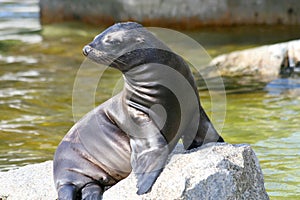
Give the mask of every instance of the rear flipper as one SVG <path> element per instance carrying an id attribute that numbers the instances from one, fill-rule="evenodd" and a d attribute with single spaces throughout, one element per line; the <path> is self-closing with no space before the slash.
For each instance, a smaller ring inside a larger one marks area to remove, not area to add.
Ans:
<path id="1" fill-rule="evenodd" d="M 190 133 L 186 132 L 184 136 L 183 135 L 183 140 L 184 148 L 188 150 L 202 146 L 204 144 L 212 142 L 224 142 L 224 140 L 218 133 L 215 129 L 213 125 L 208 117 L 202 107 L 200 107 L 200 119 L 199 123 L 198 130 L 195 136 Z"/>
<path id="2" fill-rule="evenodd" d="M 104 191 L 102 187 L 99 185 L 95 183 L 88 183 L 80 190 L 78 187 L 72 184 L 67 184 L 60 186 L 60 188 L 58 190 L 58 200 L 102 200 L 103 192 Z"/>
<path id="3" fill-rule="evenodd" d="M 159 132 L 158 134 L 149 138 L 131 138 L 130 142 L 132 149 L 132 153 L 131 162 L 133 170 L 137 178 L 137 187 L 138 189 L 137 194 L 139 195 L 144 194 L 150 191 L 157 178 L 162 171 L 164 167 L 169 153 L 167 141 L 165 139 Z"/>
<path id="4" fill-rule="evenodd" d="M 63 185 L 58 188 L 58 200 L 75 200 L 79 199 L 77 197 L 77 193 L 78 189 L 75 185 L 71 184 L 65 184 L 67 185 Z"/>
<path id="5" fill-rule="evenodd" d="M 102 187 L 99 185 L 95 183 L 90 183 L 83 187 L 83 189 L 81 191 L 82 196 L 82 200 L 102 200 L 103 191 L 104 191 Z"/>

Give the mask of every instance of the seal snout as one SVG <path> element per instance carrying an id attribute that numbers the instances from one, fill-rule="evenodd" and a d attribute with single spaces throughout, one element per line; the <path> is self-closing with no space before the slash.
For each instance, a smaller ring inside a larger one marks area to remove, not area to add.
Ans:
<path id="1" fill-rule="evenodd" d="M 88 45 L 84 46 L 84 47 L 82 51 L 85 56 L 89 56 L 87 55 L 92 51 L 92 47 L 91 47 Z"/>

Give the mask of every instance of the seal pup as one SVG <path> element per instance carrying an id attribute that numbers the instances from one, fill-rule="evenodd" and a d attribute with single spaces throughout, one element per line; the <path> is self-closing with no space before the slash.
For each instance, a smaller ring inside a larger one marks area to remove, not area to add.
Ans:
<path id="1" fill-rule="evenodd" d="M 133 171 L 137 178 L 137 194 L 141 195 L 150 191 L 152 186 L 163 169 L 169 153 L 173 150 L 177 142 L 182 137 L 185 149 L 190 149 L 198 147 L 205 143 L 212 142 L 224 142 L 223 138 L 216 131 L 200 104 L 198 93 L 194 79 L 187 63 L 179 56 L 170 50 L 167 46 L 139 24 L 132 22 L 115 24 L 96 36 L 92 42 L 83 48 L 83 54 L 96 63 L 104 64 L 120 70 L 123 74 L 125 84 L 122 91 L 87 114 L 70 129 L 57 148 L 54 158 L 54 179 L 58 194 L 58 199 L 102 199 L 103 192 L 108 188 L 129 175 Z"/>

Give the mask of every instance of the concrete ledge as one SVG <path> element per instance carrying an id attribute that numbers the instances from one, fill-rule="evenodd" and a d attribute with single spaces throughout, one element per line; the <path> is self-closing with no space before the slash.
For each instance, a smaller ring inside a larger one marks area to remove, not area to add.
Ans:
<path id="1" fill-rule="evenodd" d="M 223 26 L 251 24 L 300 24 L 300 2 L 296 0 L 287 0 L 283 1 L 277 0 L 263 0 L 257 1 L 253 0 L 245 1 L 202 0 L 146 0 L 96 0 L 40 0 L 41 16 L 41 21 L 43 24 L 57 22 L 74 20 L 100 25 L 110 25 L 115 22 L 133 20 L 141 23 L 147 26 L 159 26 L 186 29 L 198 28 L 202 26 L 210 25 L 223 25 Z"/>

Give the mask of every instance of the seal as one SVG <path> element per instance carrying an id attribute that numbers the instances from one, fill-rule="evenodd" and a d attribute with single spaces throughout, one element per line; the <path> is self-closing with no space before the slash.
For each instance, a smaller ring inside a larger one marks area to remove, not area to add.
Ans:
<path id="1" fill-rule="evenodd" d="M 224 142 L 223 138 L 218 134 L 202 107 L 194 79 L 187 63 L 178 55 L 173 52 L 162 42 L 140 24 L 133 22 L 115 24 L 96 36 L 92 42 L 83 48 L 83 54 L 96 63 L 103 64 L 119 70 L 123 73 L 124 81 L 124 88 L 120 93 L 103 103 L 87 114 L 73 126 L 60 143 L 54 157 L 54 179 L 58 194 L 58 199 L 102 199 L 103 192 L 108 188 L 129 175 L 133 171 L 137 178 L 137 194 L 141 195 L 150 191 L 157 178 L 162 171 L 166 163 L 167 158 L 181 137 L 186 150 L 198 147 L 205 143 L 212 142 Z"/>

